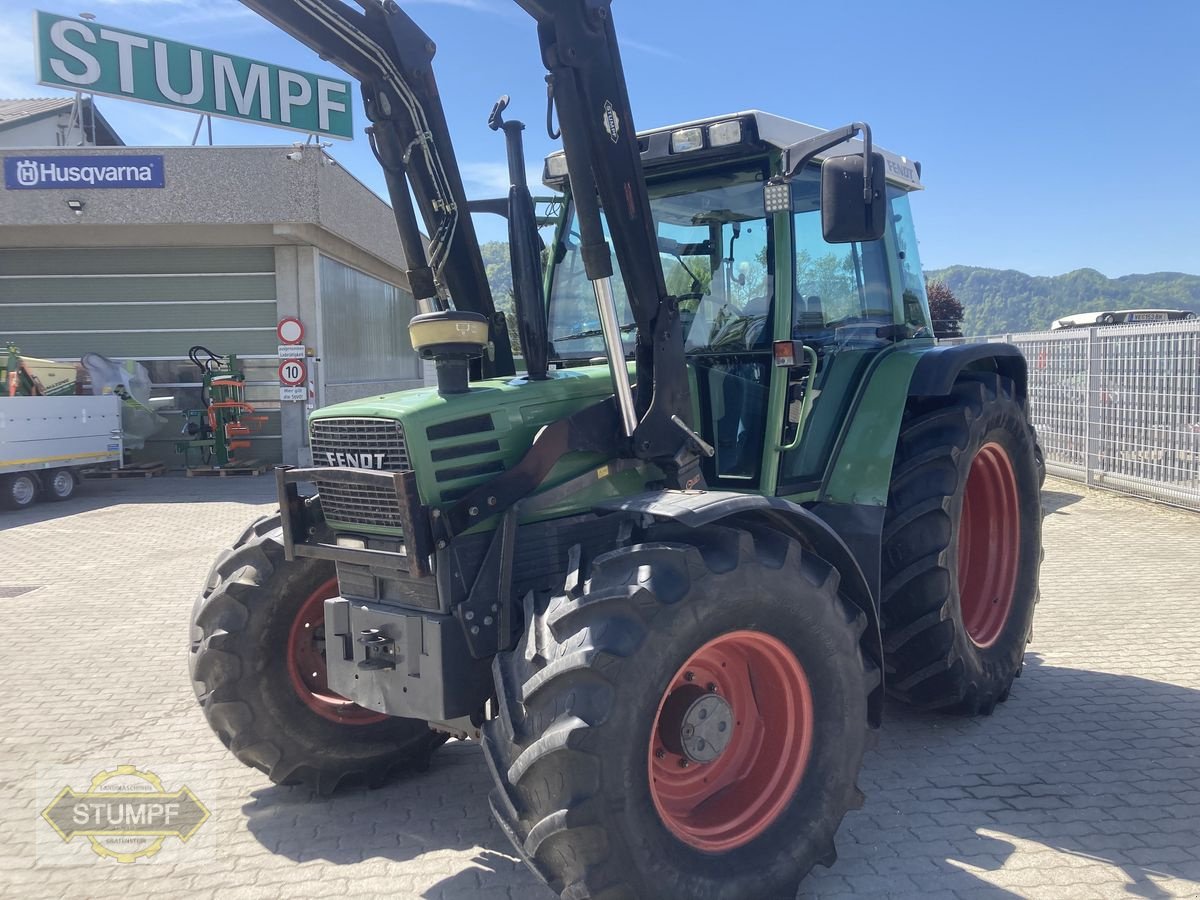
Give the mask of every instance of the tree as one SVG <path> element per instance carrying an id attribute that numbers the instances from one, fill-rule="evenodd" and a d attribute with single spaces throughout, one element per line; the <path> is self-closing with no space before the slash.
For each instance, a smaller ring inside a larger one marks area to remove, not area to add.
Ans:
<path id="1" fill-rule="evenodd" d="M 480 244 L 480 250 L 484 262 L 486 275 L 492 292 L 495 308 L 504 314 L 508 327 L 509 336 L 513 352 L 519 354 L 521 350 L 513 290 L 511 264 L 507 241 L 490 241 Z"/>
<path id="2" fill-rule="evenodd" d="M 935 336 L 939 338 L 946 337 L 962 337 L 961 326 L 964 316 L 963 306 L 948 286 L 942 280 L 926 280 L 926 289 Z"/>

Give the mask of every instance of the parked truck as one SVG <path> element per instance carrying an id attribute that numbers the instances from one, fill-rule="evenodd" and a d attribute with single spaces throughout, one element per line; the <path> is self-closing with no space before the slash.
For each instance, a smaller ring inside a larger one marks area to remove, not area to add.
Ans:
<path id="1" fill-rule="evenodd" d="M 100 396 L 67 395 L 59 396 L 16 396 L 0 398 L 0 508 L 19 509 L 30 506 L 40 498 L 53 501 L 67 500 L 75 493 L 81 468 L 121 464 L 123 450 L 121 400 L 117 395 Z"/>

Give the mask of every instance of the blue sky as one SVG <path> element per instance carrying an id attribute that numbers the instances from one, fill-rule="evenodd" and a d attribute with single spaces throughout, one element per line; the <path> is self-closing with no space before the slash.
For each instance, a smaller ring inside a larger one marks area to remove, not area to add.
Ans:
<path id="1" fill-rule="evenodd" d="M 851 3 L 750 0 L 615 0 L 614 9 L 636 121 L 641 128 L 755 106 L 828 128 L 865 118 L 881 145 L 922 161 L 927 190 L 914 204 L 925 268 L 959 264 L 1012 268 L 1046 276 L 1089 266 L 1111 276 L 1165 270 L 1200 274 L 1200 204 L 1195 201 L 1200 123 L 1200 4 L 1192 0 L 1009 0 L 999 3 L 970 0 L 861 0 Z M 533 21 L 508 0 L 402 0 L 402 4 L 439 46 L 435 66 L 469 196 L 500 196 L 506 187 L 502 139 L 486 129 L 486 115 L 499 93 L 514 97 L 508 115 L 527 121 L 527 154 L 532 163 L 553 146 L 544 133 L 544 86 Z M 38 8 L 71 15 L 91 11 L 101 22 L 318 72 L 337 71 L 232 0 L 80 0 L 76 2 L 4 0 L 0 5 L 0 97 L 52 96 L 60 92 L 34 83 L 31 10 Z M 189 143 L 197 117 L 101 97 L 97 105 L 130 144 Z M 365 120 L 359 106 L 354 119 L 361 136 L 329 150 L 345 168 L 382 194 L 383 180 L 360 132 Z M 298 135 L 214 119 L 215 141 L 227 144 L 291 143 Z M 503 236 L 499 221 L 478 220 L 483 239 Z"/>

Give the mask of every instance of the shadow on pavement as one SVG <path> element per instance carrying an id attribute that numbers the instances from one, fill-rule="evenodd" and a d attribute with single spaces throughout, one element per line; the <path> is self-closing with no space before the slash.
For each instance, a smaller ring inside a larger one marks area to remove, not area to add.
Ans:
<path id="1" fill-rule="evenodd" d="M 863 878 L 909 876 L 921 890 L 953 890 L 967 896 L 1023 896 L 999 887 L 992 878 L 1019 849 L 1023 858 L 1053 850 L 1052 873 L 1032 868 L 1020 883 L 1031 888 L 1053 884 L 1068 864 L 1060 854 L 1117 868 L 1130 881 L 1123 888 L 1130 897 L 1174 897 L 1154 879 L 1200 880 L 1196 849 L 1200 844 L 1200 691 L 1142 678 L 1044 665 L 1036 654 L 1029 654 L 1024 675 L 1014 686 L 1011 699 L 989 718 L 961 719 L 890 704 L 879 747 L 866 759 L 861 783 L 868 799 L 863 811 L 849 815 L 839 835 L 840 863 L 806 881 L 801 896 L 823 896 L 822 882 L 858 884 Z M 1012 869 L 995 879 L 1012 885 Z"/>
<path id="2" fill-rule="evenodd" d="M 1028 869 L 1029 887 L 1052 883 L 1071 858 L 1116 867 L 1132 882 L 1124 887 L 1130 897 L 1169 897 L 1154 879 L 1200 879 L 1195 847 L 1200 846 L 1200 691 L 1140 678 L 1045 665 L 1032 653 L 1010 700 L 988 718 L 968 719 L 914 711 L 891 703 L 878 748 L 868 755 L 861 778 L 867 806 L 848 816 L 838 836 L 839 861 L 829 870 L 819 868 L 803 883 L 801 896 L 911 894 L 953 890 L 963 896 L 1021 897 L 1011 869 L 996 875 L 1010 859 L 1037 862 L 1033 854 L 1049 852 L 1053 872 Z M 436 756 L 432 771 L 375 791 L 352 791 L 324 800 L 294 787 L 259 790 L 244 808 L 250 830 L 265 847 L 299 861 L 318 858 L 349 866 L 378 858 L 408 862 L 446 850 L 477 850 L 473 866 L 433 885 L 422 896 L 452 900 L 510 894 L 536 900 L 553 896 L 514 858 L 503 834 L 491 823 L 486 800 L 491 781 L 477 747 L 451 742 Z"/>
<path id="3" fill-rule="evenodd" d="M 65 501 L 53 502 L 40 499 L 28 508 L 18 511 L 0 510 L 0 530 L 61 519 L 83 513 L 97 513 L 116 506 L 144 504 L 218 502 L 257 505 L 272 502 L 276 496 L 274 477 L 270 471 L 260 476 L 190 478 L 173 474 L 152 478 L 86 479 L 79 484 L 75 496 Z"/>
<path id="4" fill-rule="evenodd" d="M 379 789 L 354 788 L 324 799 L 304 788 L 275 786 L 256 791 L 242 809 L 249 830 L 265 848 L 299 862 L 318 859 L 349 866 L 378 859 L 412 863 L 429 854 L 436 855 L 441 851 L 476 851 L 472 866 L 428 889 L 422 896 L 455 900 L 487 896 L 488 889 L 509 887 L 528 900 L 552 900 L 553 896 L 513 855 L 510 844 L 491 818 L 487 798 L 493 784 L 477 745 L 452 741 L 436 752 L 430 772 L 405 778 Z"/>
<path id="5" fill-rule="evenodd" d="M 1042 489 L 1041 495 L 1044 515 L 1049 515 L 1059 513 L 1066 507 L 1075 504 L 1083 499 L 1082 495 L 1070 492 L 1049 490 Z"/>

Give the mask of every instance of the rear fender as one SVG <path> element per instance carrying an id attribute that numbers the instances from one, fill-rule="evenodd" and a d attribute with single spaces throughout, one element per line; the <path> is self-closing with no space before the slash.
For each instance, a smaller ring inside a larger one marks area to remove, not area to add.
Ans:
<path id="1" fill-rule="evenodd" d="M 957 345 L 939 345 L 922 354 L 910 380 L 908 394 L 913 397 L 948 396 L 961 373 L 968 371 L 996 372 L 1014 382 L 1018 401 L 1027 410 L 1027 388 L 1028 378 L 1027 363 L 1023 354 L 1016 345 L 1005 343 L 972 343 Z"/>
<path id="2" fill-rule="evenodd" d="M 863 654 L 877 665 L 882 680 L 869 697 L 868 709 L 869 721 L 874 728 L 881 724 L 883 696 L 883 661 L 881 633 L 876 605 L 869 582 L 854 554 L 840 535 L 828 524 L 808 509 L 781 498 L 721 491 L 686 491 L 668 490 L 650 492 L 614 499 L 594 508 L 597 513 L 624 512 L 673 521 L 690 528 L 696 528 L 720 521 L 735 525 L 739 522 L 757 522 L 789 536 L 836 568 L 840 575 L 840 592 L 866 614 L 867 626 L 860 638 Z"/>
<path id="3" fill-rule="evenodd" d="M 957 379 L 965 372 L 996 372 L 1012 379 L 1016 386 L 1017 398 L 1028 417 L 1026 361 L 1019 348 L 1011 344 L 989 343 L 911 347 L 901 344 L 877 356 L 845 418 L 818 498 L 823 502 L 842 505 L 887 506 L 894 454 L 906 405 L 911 398 L 949 396 Z"/>

